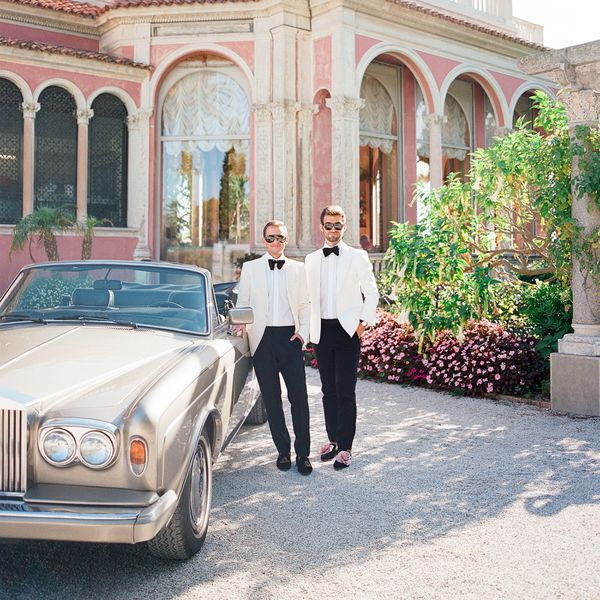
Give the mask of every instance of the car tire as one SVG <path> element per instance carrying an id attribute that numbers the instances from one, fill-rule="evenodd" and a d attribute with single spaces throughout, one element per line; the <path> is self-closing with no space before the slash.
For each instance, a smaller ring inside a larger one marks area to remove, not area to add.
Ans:
<path id="1" fill-rule="evenodd" d="M 249 425 L 260 425 L 264 424 L 267 420 L 267 410 L 261 393 L 259 393 L 256 401 L 253 407 L 246 418 L 245 423 Z"/>
<path id="2" fill-rule="evenodd" d="M 207 533 L 212 497 L 212 459 L 211 446 L 205 431 L 200 438 L 176 509 L 169 523 L 152 539 L 146 543 L 151 554 L 159 558 L 174 560 L 184 560 L 190 558 L 200 550 L 203 544 Z"/>

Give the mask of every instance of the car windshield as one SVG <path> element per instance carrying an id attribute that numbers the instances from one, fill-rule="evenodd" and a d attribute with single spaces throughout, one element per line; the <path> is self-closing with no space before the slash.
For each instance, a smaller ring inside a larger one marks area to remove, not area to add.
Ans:
<path id="1" fill-rule="evenodd" d="M 0 323 L 21 322 L 29 320 L 36 322 L 63 321 L 118 323 L 135 327 L 148 327 L 204 334 L 209 333 L 208 300 L 205 277 L 202 273 L 174 266 L 151 265 L 140 262 L 139 266 L 128 264 L 61 264 L 36 266 L 23 272 L 0 306 Z"/>

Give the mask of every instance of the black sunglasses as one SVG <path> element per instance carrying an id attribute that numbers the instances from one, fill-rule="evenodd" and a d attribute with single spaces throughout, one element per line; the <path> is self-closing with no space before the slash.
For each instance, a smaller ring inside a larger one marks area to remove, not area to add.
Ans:
<path id="1" fill-rule="evenodd" d="M 324 229 L 328 230 L 329 231 L 333 230 L 334 228 L 339 231 L 340 231 L 344 228 L 345 224 L 346 223 L 337 222 L 333 223 L 329 222 L 323 224 Z"/>
<path id="2" fill-rule="evenodd" d="M 265 241 L 268 243 L 273 243 L 276 241 L 280 243 L 284 243 L 287 239 L 285 235 L 276 234 L 278 235 L 268 235 L 264 237 Z"/>

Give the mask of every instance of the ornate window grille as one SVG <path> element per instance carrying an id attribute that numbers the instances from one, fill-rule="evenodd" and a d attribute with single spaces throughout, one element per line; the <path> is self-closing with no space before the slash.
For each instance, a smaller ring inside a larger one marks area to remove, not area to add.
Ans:
<path id="1" fill-rule="evenodd" d="M 88 215 L 97 218 L 104 226 L 127 227 L 127 165 L 128 147 L 127 110 L 121 99 L 106 93 L 98 96 L 92 104 L 94 115 L 90 121 L 89 136 L 88 199 Z"/>
<path id="2" fill-rule="evenodd" d="M 35 136 L 35 209 L 44 206 L 55 208 L 62 207 L 71 208 L 74 215 L 76 210 L 77 145 L 76 103 L 69 92 L 57 86 L 51 86 L 44 90 L 39 97 L 40 109 L 36 117 Z"/>
<path id="3" fill-rule="evenodd" d="M 17 222 L 22 215 L 22 153 L 23 119 L 20 109 L 22 101 L 22 96 L 16 85 L 5 79 L 0 79 L 0 223 L 13 224 Z"/>

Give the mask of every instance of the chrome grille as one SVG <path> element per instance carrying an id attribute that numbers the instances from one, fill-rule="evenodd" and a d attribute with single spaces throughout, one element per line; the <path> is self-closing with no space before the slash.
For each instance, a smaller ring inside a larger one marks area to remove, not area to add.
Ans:
<path id="1" fill-rule="evenodd" d="M 27 459 L 26 455 L 27 433 L 27 412 L 22 410 L 0 409 L 0 494 L 22 494 L 26 491 L 27 477 Z"/>

